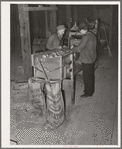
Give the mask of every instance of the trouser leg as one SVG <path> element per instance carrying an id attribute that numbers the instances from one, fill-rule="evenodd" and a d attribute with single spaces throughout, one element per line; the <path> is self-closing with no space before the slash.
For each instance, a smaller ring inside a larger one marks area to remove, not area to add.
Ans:
<path id="1" fill-rule="evenodd" d="M 74 65 L 74 75 L 78 75 L 76 74 L 82 70 L 82 64 L 76 63 Z"/>
<path id="2" fill-rule="evenodd" d="M 92 95 L 94 92 L 95 86 L 94 88 L 95 82 L 94 68 L 94 64 L 86 64 L 84 63 L 82 64 L 83 68 L 83 76 L 84 86 L 84 90 L 85 94 L 90 95 Z"/>

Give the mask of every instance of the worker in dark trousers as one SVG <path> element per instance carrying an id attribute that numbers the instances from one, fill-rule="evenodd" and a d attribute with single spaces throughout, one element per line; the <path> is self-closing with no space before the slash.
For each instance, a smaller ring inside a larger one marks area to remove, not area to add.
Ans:
<path id="1" fill-rule="evenodd" d="M 94 66 L 96 58 L 96 45 L 97 41 L 96 40 L 96 36 L 92 33 L 88 31 L 88 27 L 86 23 L 84 22 L 79 25 L 79 30 L 82 35 L 82 38 L 78 46 L 77 47 L 71 46 L 72 51 L 75 52 L 79 52 L 80 54 L 79 58 L 76 62 L 76 63 L 80 63 L 82 67 L 83 71 L 84 90 L 84 94 L 80 96 L 83 97 L 88 97 L 92 96 L 95 90 L 95 79 Z"/>

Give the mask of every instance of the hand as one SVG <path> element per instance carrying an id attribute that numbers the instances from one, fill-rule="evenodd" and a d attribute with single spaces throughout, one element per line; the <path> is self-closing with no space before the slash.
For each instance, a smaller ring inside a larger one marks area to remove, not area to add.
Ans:
<path id="1" fill-rule="evenodd" d="M 56 48 L 60 50 L 62 49 L 62 46 L 60 46 L 58 47 Z"/>
<path id="2" fill-rule="evenodd" d="M 67 48 L 67 46 L 65 45 L 63 45 L 63 48 Z"/>
<path id="3" fill-rule="evenodd" d="M 69 48 L 73 49 L 75 47 L 73 45 Z"/>

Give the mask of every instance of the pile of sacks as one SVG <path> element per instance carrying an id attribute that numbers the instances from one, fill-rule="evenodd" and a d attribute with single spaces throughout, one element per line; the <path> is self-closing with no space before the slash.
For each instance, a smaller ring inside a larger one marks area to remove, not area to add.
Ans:
<path id="1" fill-rule="evenodd" d="M 38 117 L 43 117 L 45 115 L 46 111 L 45 96 L 42 90 L 43 84 L 43 82 L 39 82 L 32 78 L 31 78 L 27 81 L 29 82 L 19 83 L 14 82 L 13 87 L 11 90 L 11 99 L 12 97 L 11 104 L 11 114 L 14 115 L 14 119 L 17 121 L 19 121 L 24 120 L 24 119 L 29 121 L 30 120 L 35 117 L 40 116 Z"/>
<path id="2" fill-rule="evenodd" d="M 32 119 L 39 117 L 41 119 L 43 126 L 45 122 L 46 123 L 46 127 L 45 128 L 49 127 L 50 129 L 54 129 L 60 126 L 63 122 L 65 118 L 64 113 L 64 102 L 62 93 L 61 88 L 61 80 L 57 80 L 49 81 L 43 79 L 39 79 L 34 77 L 32 77 L 28 79 L 28 82 L 24 83 L 15 83 L 13 86 L 12 93 L 11 98 L 12 96 L 12 102 L 14 106 L 12 106 L 12 111 L 14 114 L 16 121 L 31 121 L 32 123 Z M 35 122 L 37 121 L 36 119 Z M 45 101 L 46 99 L 46 103 Z M 20 104 L 21 102 L 21 106 Z"/>

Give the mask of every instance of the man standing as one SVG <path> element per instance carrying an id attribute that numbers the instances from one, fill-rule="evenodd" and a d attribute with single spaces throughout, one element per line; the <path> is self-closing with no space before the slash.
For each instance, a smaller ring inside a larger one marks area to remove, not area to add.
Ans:
<path id="1" fill-rule="evenodd" d="M 46 45 L 47 49 L 51 50 L 56 49 L 62 49 L 62 38 L 66 28 L 65 27 L 64 25 L 61 25 L 57 26 L 57 32 L 51 35 L 48 40 Z"/>
<path id="2" fill-rule="evenodd" d="M 86 23 L 82 23 L 79 25 L 80 33 L 82 34 L 82 38 L 78 46 L 76 47 L 71 47 L 72 51 L 75 52 L 80 52 L 80 56 L 78 60 L 77 61 L 77 62 L 82 64 L 83 73 L 84 89 L 84 94 L 80 96 L 83 97 L 89 97 L 93 95 L 95 88 L 95 78 L 94 69 L 94 65 L 96 58 L 96 36 L 92 33 L 88 31 L 88 27 Z"/>

